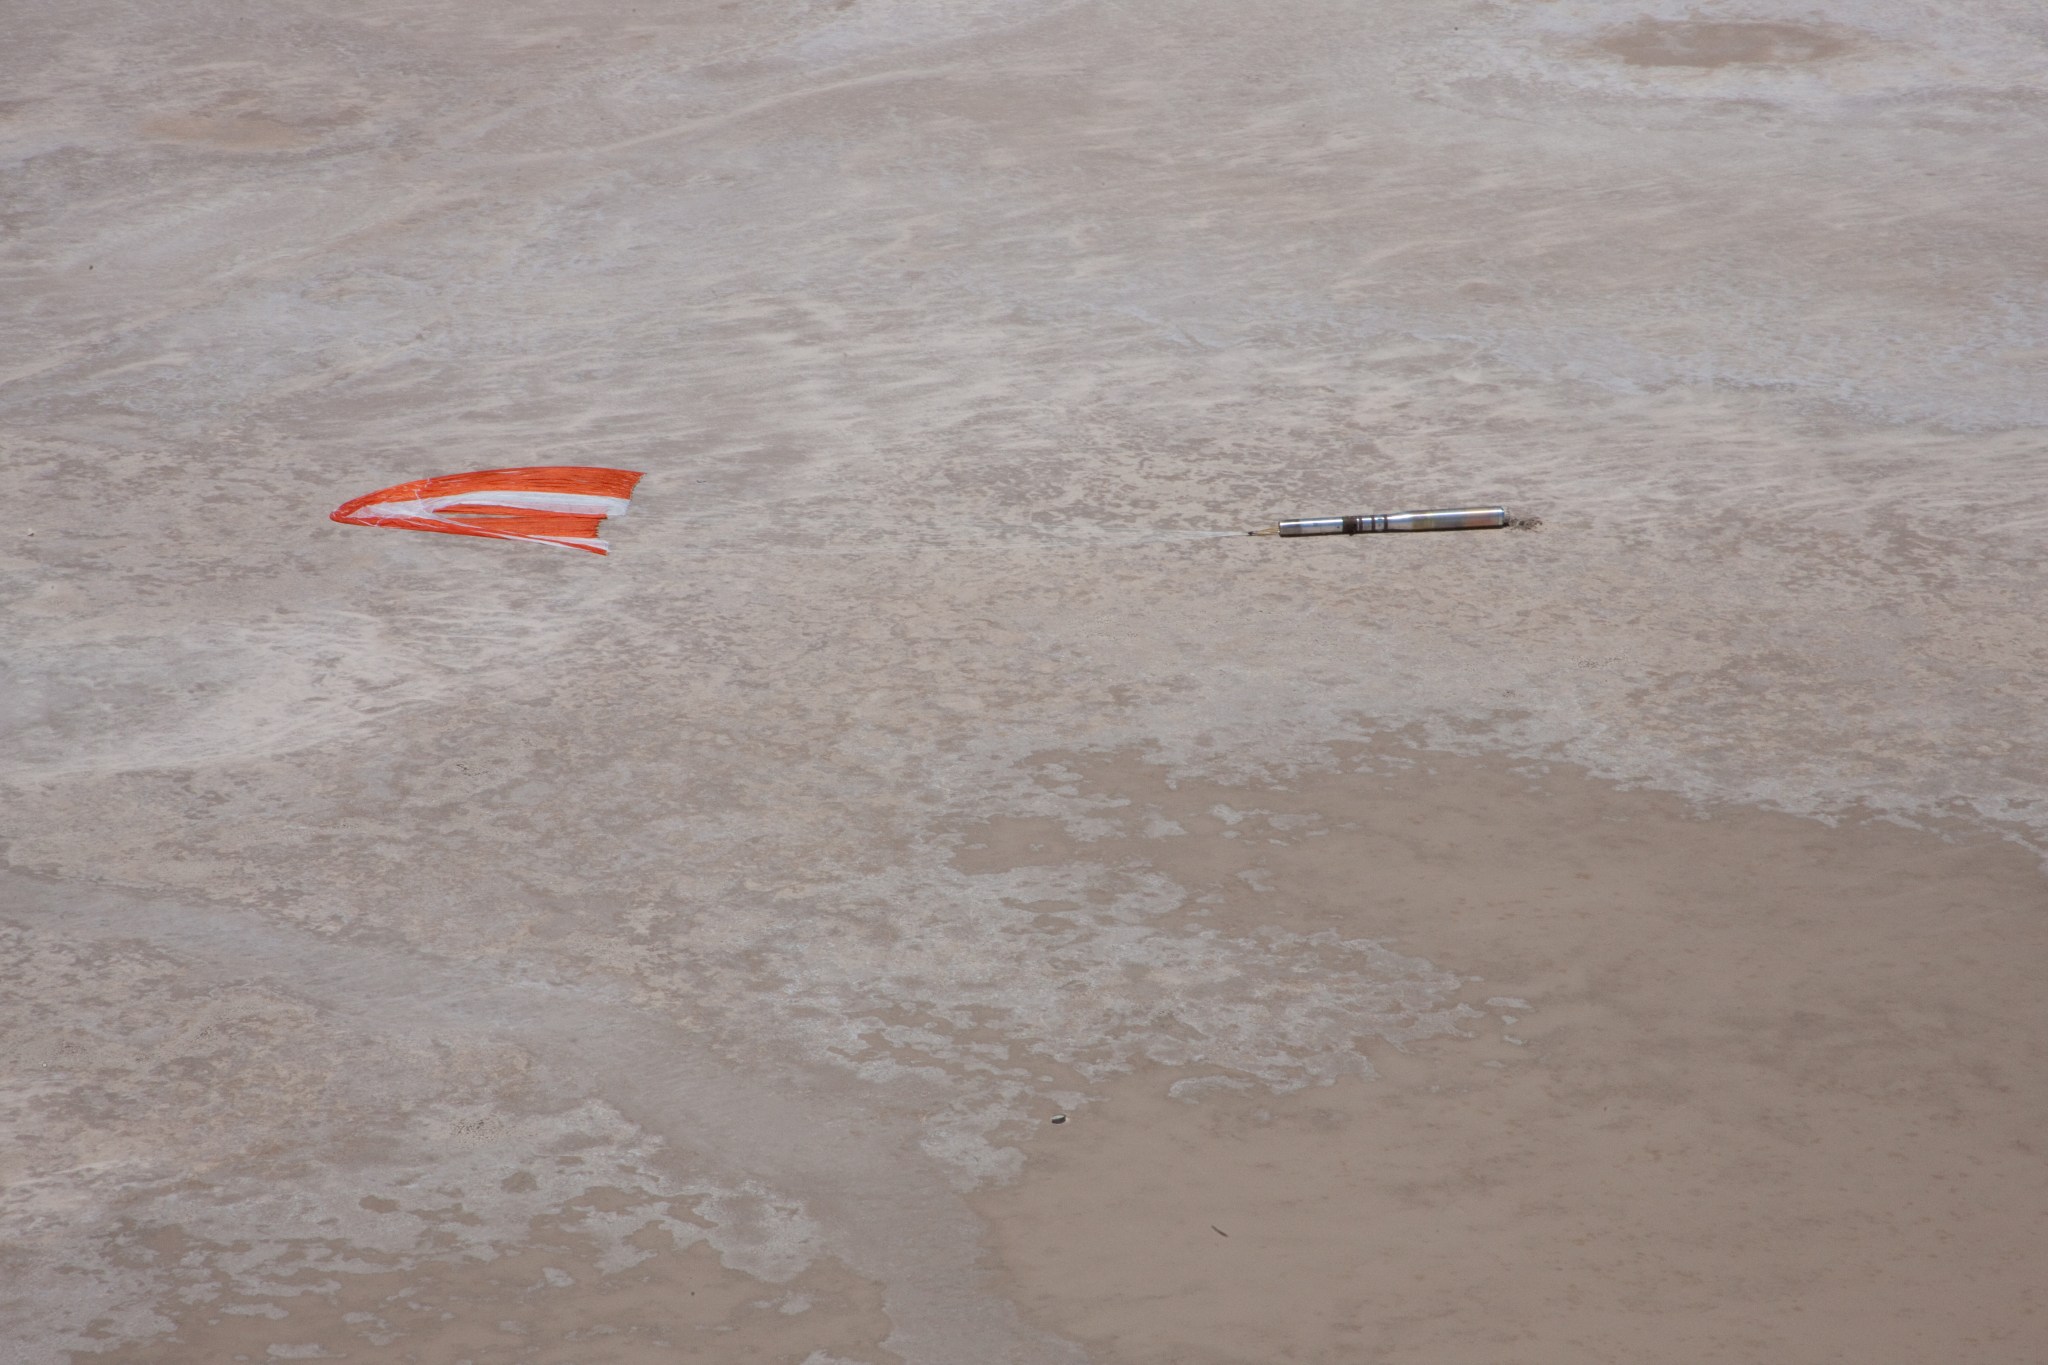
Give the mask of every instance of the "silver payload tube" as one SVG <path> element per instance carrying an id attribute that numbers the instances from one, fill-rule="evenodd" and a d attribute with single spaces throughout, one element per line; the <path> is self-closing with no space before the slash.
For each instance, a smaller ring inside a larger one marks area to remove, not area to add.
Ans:
<path id="1" fill-rule="evenodd" d="M 1503 507 L 1482 507 L 1288 520 L 1278 523 L 1277 533 L 1282 536 L 1299 536 L 1411 531 L 1433 531 L 1499 528 L 1508 525 L 1508 513 Z"/>

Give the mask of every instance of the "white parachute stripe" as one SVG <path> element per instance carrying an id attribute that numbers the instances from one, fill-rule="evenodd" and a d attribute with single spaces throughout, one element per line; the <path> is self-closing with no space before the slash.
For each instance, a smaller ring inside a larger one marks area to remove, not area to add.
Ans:
<path id="1" fill-rule="evenodd" d="M 446 494 L 424 499 L 414 499 L 377 503 L 363 509 L 359 515 L 403 517 L 438 517 L 442 508 L 450 506 L 489 506 L 523 510 L 612 517 L 623 516 L 630 506 L 628 499 L 598 495 L 522 490 L 478 490 L 459 494 Z"/>
<path id="2" fill-rule="evenodd" d="M 613 517 L 624 515 L 630 506 L 627 499 L 600 495 L 531 491 L 491 491 L 430 500 L 441 506 L 471 504 L 509 507 L 527 510 Z"/>

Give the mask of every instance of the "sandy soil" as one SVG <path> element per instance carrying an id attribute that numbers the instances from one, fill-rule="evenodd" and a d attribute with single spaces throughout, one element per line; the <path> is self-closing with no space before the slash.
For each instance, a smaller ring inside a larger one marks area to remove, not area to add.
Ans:
<path id="1" fill-rule="evenodd" d="M 962 0 L 637 4 L 377 0 L 336 11 L 229 0 L 82 1 L 16 13 L 0 61 L 0 488 L 0 1357 L 13 1361 L 757 1359 L 835 1365 L 1310 1359 L 1627 1359 L 2004 1360 L 2047 1355 L 2022 1228 L 2039 1214 L 2041 854 L 2048 828 L 2048 640 L 2040 628 L 2048 411 L 2048 115 L 2037 7 L 2014 0 L 1287 4 Z M 530 462 L 646 470 L 611 558 L 330 524 L 333 506 L 401 479 Z M 1289 516 L 1494 502 L 1542 520 L 1541 530 L 1299 543 L 1216 534 Z"/>

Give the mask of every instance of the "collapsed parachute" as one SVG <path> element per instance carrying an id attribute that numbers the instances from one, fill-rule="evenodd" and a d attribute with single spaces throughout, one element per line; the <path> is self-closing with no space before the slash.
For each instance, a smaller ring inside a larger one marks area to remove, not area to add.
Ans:
<path id="1" fill-rule="evenodd" d="M 400 484 L 350 500 L 330 514 L 335 522 L 550 544 L 606 555 L 610 546 L 596 534 L 602 520 L 625 513 L 641 472 L 595 467 L 560 466 L 501 469 L 442 476 Z"/>

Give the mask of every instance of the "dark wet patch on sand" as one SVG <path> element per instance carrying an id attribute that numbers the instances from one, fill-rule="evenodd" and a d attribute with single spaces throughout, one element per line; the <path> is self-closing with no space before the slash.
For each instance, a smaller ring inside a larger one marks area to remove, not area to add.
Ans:
<path id="1" fill-rule="evenodd" d="M 153 117 L 141 125 L 141 134 L 152 139 L 198 145 L 234 152 L 259 152 L 292 150 L 310 145 L 316 139 L 304 130 L 272 118 L 249 114 L 195 115 Z"/>
<path id="2" fill-rule="evenodd" d="M 1567 769 L 1361 750 L 1343 771 L 1235 785 L 1177 779 L 1132 755 L 1047 755 L 1047 777 L 1098 801 L 1089 838 L 1040 819 L 997 819 L 969 832 L 961 861 L 982 871 L 1064 857 L 1169 876 L 1189 893 L 1175 920 L 1235 937 L 1283 930 L 1375 939 L 1463 975 L 1468 1036 L 1396 1048 L 1367 1039 L 1377 1077 L 1278 1094 L 1214 1067 L 1151 1068 L 1120 1082 L 1061 1126 L 1026 1137 L 1027 1173 L 1015 1187 L 980 1197 L 1009 1292 L 1035 1321 L 1125 1365 L 1221 1365 L 1248 1360 L 1943 1359 L 1998 1365 L 2048 1348 L 2048 1300 L 2034 1275 L 2036 1231 L 2048 1210 L 2038 1135 L 2048 1124 L 2048 1007 L 2035 982 L 2048 949 L 2048 889 L 2031 854 L 1982 831 L 1945 836 L 1869 820 L 1827 825 L 1750 809 L 1704 815 L 1664 795 L 1622 790 Z"/>
<path id="3" fill-rule="evenodd" d="M 1592 44 L 1594 50 L 1617 58 L 1631 66 L 1709 69 L 1750 65 L 1791 65 L 1825 60 L 1849 52 L 1855 44 L 1845 34 L 1829 28 L 1782 22 L 1643 19 L 1614 31 Z"/>

